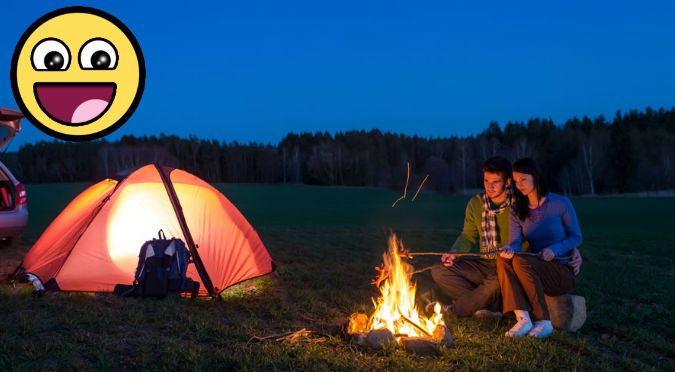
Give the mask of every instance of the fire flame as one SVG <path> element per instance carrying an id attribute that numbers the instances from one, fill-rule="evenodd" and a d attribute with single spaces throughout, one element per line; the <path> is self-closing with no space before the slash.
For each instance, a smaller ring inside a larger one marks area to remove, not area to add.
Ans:
<path id="1" fill-rule="evenodd" d="M 418 313 L 415 302 L 416 285 L 409 281 L 413 271 L 410 265 L 403 264 L 398 254 L 399 250 L 404 250 L 402 242 L 394 235 L 389 236 L 388 251 L 383 254 L 384 263 L 382 269 L 388 274 L 379 287 L 381 292 L 381 297 L 373 301 L 376 308 L 374 314 L 369 318 L 368 330 L 387 328 L 396 336 L 420 337 L 431 336 L 437 325 L 444 325 L 440 305 L 437 303 L 434 309 L 435 313 L 430 319 Z"/>

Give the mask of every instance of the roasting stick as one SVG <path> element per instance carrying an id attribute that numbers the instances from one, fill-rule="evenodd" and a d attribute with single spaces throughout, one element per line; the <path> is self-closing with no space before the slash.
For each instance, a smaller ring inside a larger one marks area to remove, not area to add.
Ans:
<path id="1" fill-rule="evenodd" d="M 481 256 L 493 254 L 501 252 L 499 251 L 490 251 L 492 252 L 468 253 L 458 253 L 442 252 L 444 253 L 436 252 L 403 252 L 399 254 L 403 257 L 412 258 L 412 256 L 431 255 L 442 256 L 447 254 L 451 254 L 458 257 L 467 256 Z M 513 252 L 517 255 L 539 256 L 539 253 L 527 252 Z M 568 260 L 572 258 L 571 256 L 566 256 L 564 257 L 554 257 L 554 259 L 559 260 Z"/>
<path id="2" fill-rule="evenodd" d="M 413 275 L 429 270 L 431 270 L 435 265 L 433 266 L 425 267 L 425 268 L 418 270 L 412 272 L 411 275 Z"/>
<path id="3" fill-rule="evenodd" d="M 415 256 L 429 255 L 442 256 L 448 254 L 452 254 L 456 256 L 473 256 L 475 257 L 488 255 L 496 253 L 499 253 L 499 251 L 484 252 L 476 253 L 452 253 L 446 252 L 442 253 L 438 252 L 413 252 L 401 251 L 398 256 L 412 259 L 414 255 Z M 379 277 L 371 282 L 377 286 L 389 276 L 385 271 L 381 271 Z M 433 265 L 412 272 L 411 275 L 413 275 L 427 271 L 432 269 L 435 265 Z M 531 252 L 514 252 L 515 255 L 520 255 L 539 256 L 539 254 Z M 554 260 L 569 260 L 573 257 L 569 256 L 564 257 L 555 257 Z M 379 272 L 379 268 L 375 267 L 377 268 Z"/>
<path id="4" fill-rule="evenodd" d="M 442 255 L 449 254 L 451 253 L 423 252 L 418 252 L 414 253 L 406 252 L 401 256 L 405 257 L 412 258 L 411 256 L 420 255 Z M 453 255 L 458 256 L 481 256 L 500 252 L 496 251 L 494 252 L 468 253 L 452 253 Z M 411 275 L 417 274 L 431 269 L 436 265 L 413 271 Z M 538 256 L 538 253 L 528 252 L 515 252 L 516 255 L 521 255 Z M 571 256 L 567 256 L 565 257 L 556 257 L 553 259 L 560 260 L 567 260 L 571 259 Z"/>

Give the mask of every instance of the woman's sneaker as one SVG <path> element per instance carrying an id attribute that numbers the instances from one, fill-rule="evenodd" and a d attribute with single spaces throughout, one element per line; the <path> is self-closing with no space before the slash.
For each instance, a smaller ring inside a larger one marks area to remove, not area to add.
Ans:
<path id="1" fill-rule="evenodd" d="M 525 318 L 519 318 L 517 323 L 508 331 L 505 334 L 505 336 L 510 337 L 522 337 L 528 334 L 532 329 L 533 325 L 529 317 Z"/>
<path id="2" fill-rule="evenodd" d="M 540 338 L 545 338 L 550 336 L 553 332 L 553 328 L 550 320 L 541 320 L 535 322 L 533 327 L 528 334 L 530 336 Z"/>

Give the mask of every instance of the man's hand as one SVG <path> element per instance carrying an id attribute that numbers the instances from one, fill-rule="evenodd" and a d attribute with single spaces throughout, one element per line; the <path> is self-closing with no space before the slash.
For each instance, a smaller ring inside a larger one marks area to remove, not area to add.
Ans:
<path id="1" fill-rule="evenodd" d="M 399 250 L 398 253 L 399 257 L 410 259 L 412 259 L 412 257 L 408 249 L 401 249 L 403 250 Z"/>
<path id="2" fill-rule="evenodd" d="M 453 264 L 456 257 L 453 253 L 455 253 L 456 252 L 452 251 L 450 253 L 442 255 L 441 260 L 442 264 L 446 267 L 451 267 Z"/>
<path id="3" fill-rule="evenodd" d="M 580 267 L 583 261 L 582 257 L 578 249 L 574 248 L 572 252 L 572 257 L 570 261 L 569 260 L 568 265 L 572 270 L 575 276 L 579 274 L 580 270 Z"/>
<path id="4" fill-rule="evenodd" d="M 511 247 L 506 246 L 499 248 L 500 253 L 500 257 L 504 258 L 505 259 L 510 259 L 514 256 L 515 252 Z"/>
<path id="5" fill-rule="evenodd" d="M 539 252 L 539 256 L 542 260 L 546 261 L 550 261 L 554 259 L 555 257 L 555 253 L 549 248 L 544 248 Z"/>

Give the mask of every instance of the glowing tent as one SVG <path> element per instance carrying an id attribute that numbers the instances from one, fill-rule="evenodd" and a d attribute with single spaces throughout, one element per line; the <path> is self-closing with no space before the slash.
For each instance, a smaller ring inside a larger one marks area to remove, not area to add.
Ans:
<path id="1" fill-rule="evenodd" d="M 148 164 L 120 180 L 107 179 L 88 188 L 74 199 L 49 226 L 25 257 L 19 269 L 19 275 L 31 274 L 39 278 L 48 290 L 103 292 L 112 292 L 116 284 L 129 284 L 133 282 L 140 248 L 143 243 L 156 235 L 159 229 L 163 229 L 167 236 L 183 239 L 196 262 L 188 267 L 187 276 L 200 283 L 200 295 L 216 295 L 232 284 L 271 272 L 272 261 L 257 233 L 230 201 L 208 183 L 182 170 Z"/>

